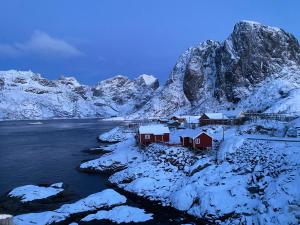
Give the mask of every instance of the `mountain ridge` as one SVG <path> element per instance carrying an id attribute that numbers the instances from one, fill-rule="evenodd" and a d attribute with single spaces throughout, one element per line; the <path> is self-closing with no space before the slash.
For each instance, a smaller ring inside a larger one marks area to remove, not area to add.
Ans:
<path id="1" fill-rule="evenodd" d="M 104 80 L 93 86 L 82 85 L 73 77 L 62 77 L 57 80 L 51 81 L 31 72 L 5 71 L 0 71 L 0 119 L 26 119 L 102 117 L 121 116 L 131 119 L 162 116 L 169 116 L 175 114 L 197 114 L 207 111 L 223 111 L 237 109 L 245 111 L 251 111 L 300 114 L 300 71 L 300 46 L 298 40 L 291 34 L 279 28 L 267 26 L 253 21 L 239 21 L 234 27 L 228 38 L 221 42 L 208 40 L 186 50 L 178 59 L 165 84 L 161 88 L 157 78 L 144 74 L 134 79 L 120 75 Z"/>
<path id="2" fill-rule="evenodd" d="M 81 84 L 73 77 L 65 77 L 63 76 L 56 80 L 50 80 L 46 79 L 39 74 L 28 71 L 21 71 L 12 70 L 8 71 L 0 71 L 0 119 L 4 120 L 11 119 L 41 119 L 64 118 L 86 118 L 99 117 L 101 118 L 113 116 L 124 116 L 132 112 L 151 97 L 152 93 L 159 87 L 159 83 L 157 79 L 150 75 L 143 75 L 131 80 L 125 76 L 118 76 L 102 81 L 95 85 L 91 86 Z"/>

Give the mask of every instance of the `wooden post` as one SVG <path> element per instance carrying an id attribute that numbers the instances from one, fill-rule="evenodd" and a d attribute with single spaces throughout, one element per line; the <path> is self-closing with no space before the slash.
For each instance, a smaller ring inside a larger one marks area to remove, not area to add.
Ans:
<path id="1" fill-rule="evenodd" d="M 13 217 L 12 215 L 4 214 L 0 214 L 0 225 L 13 225 Z"/>

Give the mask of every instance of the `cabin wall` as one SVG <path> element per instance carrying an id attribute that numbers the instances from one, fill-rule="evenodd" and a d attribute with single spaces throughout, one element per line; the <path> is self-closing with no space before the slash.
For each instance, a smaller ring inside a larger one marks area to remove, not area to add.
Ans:
<path id="1" fill-rule="evenodd" d="M 187 147 L 193 146 L 192 145 L 190 142 L 190 138 L 188 137 L 180 137 L 180 141 L 182 146 Z"/>
<path id="2" fill-rule="evenodd" d="M 139 140 L 141 144 L 145 144 L 146 145 L 154 142 L 154 136 L 153 134 L 140 134 L 139 136 Z M 146 139 L 146 137 L 145 139 L 146 135 L 149 135 L 150 137 L 150 139 Z"/>
<path id="3" fill-rule="evenodd" d="M 169 142 L 169 134 L 167 133 L 163 135 L 144 134 L 139 134 L 139 138 L 138 140 L 141 144 L 146 145 L 156 142 Z M 146 135 L 149 135 L 150 137 L 150 139 L 146 139 Z"/>
<path id="4" fill-rule="evenodd" d="M 205 134 L 202 134 L 200 135 L 196 138 L 194 140 L 194 144 L 195 148 L 201 149 L 206 148 L 211 148 L 212 146 L 212 138 L 209 136 Z M 200 143 L 198 144 L 196 143 L 196 139 L 200 139 Z"/>
<path id="5" fill-rule="evenodd" d="M 163 136 L 164 143 L 165 142 L 169 142 L 170 138 L 170 134 L 169 133 L 165 133 Z"/>
<path id="6" fill-rule="evenodd" d="M 200 119 L 200 124 L 201 126 L 210 125 L 231 125 L 231 120 L 227 119 Z"/>

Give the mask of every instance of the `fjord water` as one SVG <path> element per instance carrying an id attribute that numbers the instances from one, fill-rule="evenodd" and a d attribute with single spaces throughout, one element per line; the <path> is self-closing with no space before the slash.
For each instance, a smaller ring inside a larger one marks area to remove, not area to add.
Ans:
<path id="1" fill-rule="evenodd" d="M 48 184 L 58 182 L 63 182 L 69 186 L 70 190 L 80 197 L 84 197 L 107 188 L 107 178 L 102 176 L 82 173 L 76 170 L 76 168 L 82 160 L 91 159 L 97 157 L 83 152 L 81 150 L 97 146 L 97 135 L 111 129 L 117 125 L 117 122 L 104 122 L 93 119 L 86 119 L 84 120 L 56 120 L 42 121 L 42 124 L 30 124 L 34 121 L 10 121 L 0 122 L 0 195 L 4 194 L 14 187 L 29 184 Z"/>
<path id="2" fill-rule="evenodd" d="M 76 168 L 82 161 L 97 158 L 97 155 L 90 155 L 82 151 L 89 148 L 98 146 L 97 136 L 111 129 L 119 124 L 119 122 L 106 122 L 95 119 L 85 119 L 83 120 L 56 120 L 42 121 L 41 125 L 33 121 L 10 121 L 0 122 L 0 196 L 2 196 L 12 189 L 19 186 L 30 184 L 51 184 L 57 182 L 62 182 L 67 185 L 69 190 L 76 195 L 72 202 L 89 195 L 111 187 L 108 182 L 108 177 L 103 175 L 81 173 Z M 154 214 L 154 218 L 149 224 L 162 225 L 181 224 L 183 217 L 176 212 L 174 212 L 168 208 L 165 209 L 159 208 L 140 199 L 128 198 L 128 204 L 145 209 L 149 212 Z M 186 221 L 193 221 L 193 219 L 184 217 Z M 14 213 L 19 215 L 19 212 Z"/>

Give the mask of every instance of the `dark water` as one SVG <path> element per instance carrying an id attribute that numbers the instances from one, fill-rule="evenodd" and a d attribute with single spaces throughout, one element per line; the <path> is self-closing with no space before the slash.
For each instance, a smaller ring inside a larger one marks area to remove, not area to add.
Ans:
<path id="1" fill-rule="evenodd" d="M 91 156 L 83 152 L 84 149 L 97 146 L 97 135 L 111 129 L 118 124 L 115 122 L 101 122 L 95 120 L 61 120 L 43 121 L 43 125 L 29 125 L 30 121 L 18 121 L 0 122 L 0 196 L 15 187 L 27 184 L 33 184 L 63 182 L 69 186 L 69 188 L 81 197 L 100 191 L 106 188 L 106 178 L 96 175 L 91 175 L 78 172 L 75 168 L 79 165 L 82 160 L 94 158 L 96 156 Z"/>
<path id="2" fill-rule="evenodd" d="M 28 184 L 48 184 L 58 182 L 62 182 L 67 185 L 70 190 L 75 193 L 76 200 L 110 187 L 106 176 L 88 174 L 77 171 L 76 168 L 80 164 L 82 160 L 92 159 L 98 157 L 82 152 L 82 150 L 98 146 L 97 137 L 98 135 L 111 129 L 119 124 L 118 122 L 101 122 L 95 119 L 83 120 L 60 120 L 42 121 L 42 125 L 30 125 L 29 123 L 34 121 L 12 121 L 0 122 L 0 196 L 6 193 L 16 187 Z M 132 196 L 128 196 L 128 204 L 146 209 L 146 211 L 154 214 L 154 220 L 151 220 L 150 224 L 161 225 L 181 224 L 184 222 L 195 222 L 194 224 L 205 224 L 194 221 L 192 218 L 180 215 L 171 209 L 158 207 L 142 199 L 138 199 Z M 102 222 L 97 223 L 93 222 L 92 224 L 102 224 Z"/>

